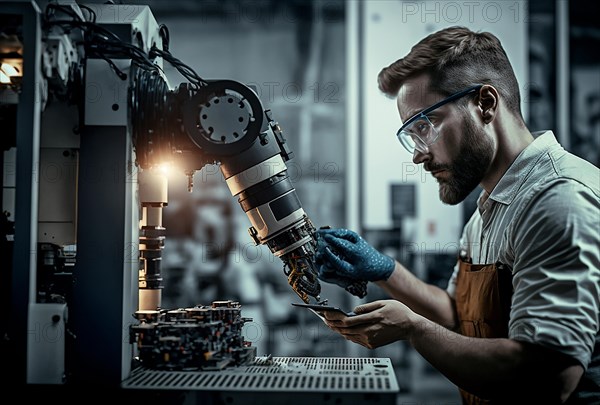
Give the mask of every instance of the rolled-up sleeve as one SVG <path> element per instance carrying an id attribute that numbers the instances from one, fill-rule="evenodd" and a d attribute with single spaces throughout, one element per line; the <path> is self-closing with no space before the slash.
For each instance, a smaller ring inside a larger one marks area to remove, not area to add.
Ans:
<path id="1" fill-rule="evenodd" d="M 589 189 L 576 181 L 561 179 L 541 193 L 530 193 L 533 197 L 519 217 L 512 224 L 511 249 L 514 253 L 513 286 L 514 290 L 509 327 L 509 338 L 537 344 L 556 350 L 577 360 L 587 370 L 600 322 L 600 198 Z"/>

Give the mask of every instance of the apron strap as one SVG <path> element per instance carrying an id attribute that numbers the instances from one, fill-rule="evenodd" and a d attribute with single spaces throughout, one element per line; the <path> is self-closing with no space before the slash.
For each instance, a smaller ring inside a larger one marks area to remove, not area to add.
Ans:
<path id="1" fill-rule="evenodd" d="M 507 338 L 512 294 L 512 274 L 509 268 L 502 263 L 488 264 L 473 264 L 459 257 L 459 271 L 457 277 L 455 299 L 461 334 L 471 337 L 486 338 Z M 460 389 L 464 404 L 474 405 L 491 404 L 489 400 L 485 400 Z"/>

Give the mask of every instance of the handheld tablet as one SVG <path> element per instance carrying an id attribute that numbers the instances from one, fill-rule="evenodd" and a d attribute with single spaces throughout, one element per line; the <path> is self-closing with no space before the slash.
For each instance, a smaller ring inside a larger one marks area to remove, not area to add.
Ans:
<path id="1" fill-rule="evenodd" d="M 347 312 L 343 310 L 338 307 L 329 306 L 325 305 L 311 304 L 295 303 L 291 303 L 291 305 L 299 307 L 307 308 L 317 312 L 326 312 L 330 311 L 337 312 L 349 317 L 351 316 L 355 316 L 357 314 L 353 312 Z"/>

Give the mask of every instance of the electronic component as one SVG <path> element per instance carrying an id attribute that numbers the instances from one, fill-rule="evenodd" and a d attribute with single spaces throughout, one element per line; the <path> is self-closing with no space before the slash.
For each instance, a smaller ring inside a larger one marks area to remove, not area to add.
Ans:
<path id="1" fill-rule="evenodd" d="M 167 370 L 221 370 L 231 366 L 237 366 L 251 362 L 256 356 L 256 348 L 242 337 L 243 324 L 253 319 L 241 317 L 241 305 L 237 302 L 228 300 L 226 301 L 214 301 L 211 306 L 200 306 L 170 310 L 150 310 L 136 311 L 135 315 L 139 323 L 130 327 L 130 342 L 136 344 L 140 364 L 145 368 Z"/>

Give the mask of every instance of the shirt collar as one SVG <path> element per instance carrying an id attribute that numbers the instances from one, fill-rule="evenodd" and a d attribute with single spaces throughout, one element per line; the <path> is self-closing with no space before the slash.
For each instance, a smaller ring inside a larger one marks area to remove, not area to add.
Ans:
<path id="1" fill-rule="evenodd" d="M 491 200 L 508 205 L 512 202 L 518 191 L 526 180 L 540 158 L 551 149 L 560 146 L 551 130 L 532 133 L 534 141 L 523 150 L 517 157 L 499 181 L 488 198 L 487 193 L 484 189 L 478 201 L 478 206 L 480 211 L 485 210 L 487 200 Z"/>

